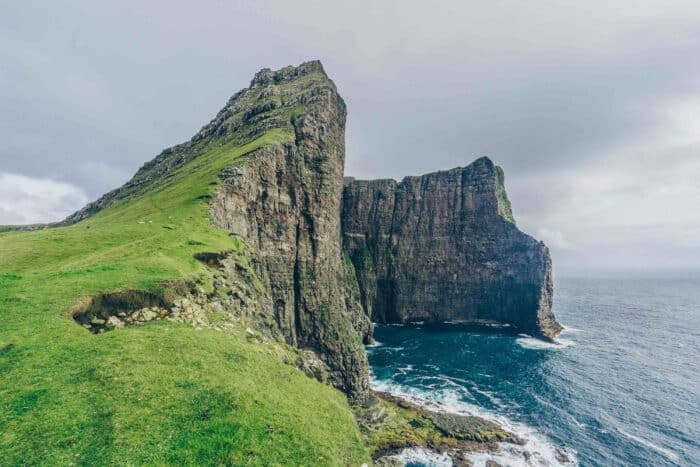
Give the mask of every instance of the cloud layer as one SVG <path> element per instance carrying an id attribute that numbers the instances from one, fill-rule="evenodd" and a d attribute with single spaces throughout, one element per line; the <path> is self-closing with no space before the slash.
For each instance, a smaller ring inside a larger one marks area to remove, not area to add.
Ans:
<path id="1" fill-rule="evenodd" d="M 88 200 L 87 196 L 81 189 L 71 184 L 44 178 L 34 178 L 16 174 L 0 173 L 0 225 L 17 224 L 29 224 L 61 219 L 74 211 L 78 207 L 84 205 Z"/>
<path id="2" fill-rule="evenodd" d="M 699 231 L 700 177 L 700 6 L 696 0 L 667 2 L 636 0 L 605 1 L 381 2 L 362 0 L 355 2 L 177 2 L 65 2 L 37 7 L 29 1 L 0 6 L 0 171 L 72 184 L 93 198 L 125 181 L 138 167 L 166 147 L 187 139 L 212 117 L 232 93 L 247 85 L 254 71 L 264 66 L 275 68 L 319 57 L 349 105 L 347 172 L 360 178 L 399 177 L 462 165 L 486 154 L 505 168 L 507 186 L 520 226 L 549 242 L 558 270 L 610 267 L 700 267 Z M 59 206 L 23 216 L 35 220 L 55 220 L 63 216 Z"/>

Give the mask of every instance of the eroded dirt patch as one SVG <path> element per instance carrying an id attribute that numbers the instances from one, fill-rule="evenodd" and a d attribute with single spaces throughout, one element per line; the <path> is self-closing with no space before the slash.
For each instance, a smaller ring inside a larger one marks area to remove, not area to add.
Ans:
<path id="1" fill-rule="evenodd" d="M 112 293 L 102 294 L 84 298 L 72 309 L 72 316 L 74 320 L 92 333 L 102 333 L 110 330 L 123 328 L 127 325 L 140 325 L 151 321 L 165 319 L 190 322 L 196 324 L 206 324 L 206 316 L 202 307 L 189 298 L 178 298 L 171 300 L 166 299 L 167 293 L 160 294 L 152 292 L 139 290 L 127 290 Z"/>

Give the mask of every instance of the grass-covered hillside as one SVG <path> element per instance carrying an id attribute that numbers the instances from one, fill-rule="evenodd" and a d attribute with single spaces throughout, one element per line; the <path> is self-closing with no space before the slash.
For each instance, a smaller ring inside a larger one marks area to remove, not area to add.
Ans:
<path id="1" fill-rule="evenodd" d="M 368 460 L 356 423 L 344 395 L 303 375 L 298 369 L 283 363 L 280 355 L 292 351 L 278 344 L 247 341 L 244 328 L 227 333 L 208 328 L 197 330 L 183 323 L 160 321 L 101 334 L 92 334 L 72 320 L 69 310 L 84 296 L 126 289 L 157 290 L 163 281 L 176 279 L 199 280 L 206 288 L 211 272 L 192 255 L 202 251 L 223 251 L 239 247 L 227 232 L 211 227 L 207 209 L 208 198 L 216 189 L 219 172 L 260 146 L 282 142 L 293 136 L 284 130 L 271 130 L 242 146 L 233 139 L 208 141 L 199 156 L 170 172 L 167 177 L 136 197 L 121 200 L 76 225 L 36 231 L 0 233 L 0 465 L 34 464 L 53 465 L 132 465 L 136 464 L 357 465 Z"/>

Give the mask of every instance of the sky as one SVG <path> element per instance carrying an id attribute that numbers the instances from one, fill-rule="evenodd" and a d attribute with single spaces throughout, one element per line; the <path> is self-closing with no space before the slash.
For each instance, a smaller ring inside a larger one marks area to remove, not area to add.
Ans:
<path id="1" fill-rule="evenodd" d="M 232 94 L 248 85 L 255 71 L 320 59 L 348 105 L 346 173 L 359 178 L 395 178 L 462 166 L 485 154 L 505 169 L 507 189 L 519 227 L 549 245 L 557 272 L 567 275 L 590 270 L 636 270 L 700 268 L 700 4 L 697 0 L 481 1 L 197 1 L 46 2 L 0 0 L 0 224 L 56 221 L 124 182 L 143 164 L 165 148 L 187 140 L 214 116 Z"/>

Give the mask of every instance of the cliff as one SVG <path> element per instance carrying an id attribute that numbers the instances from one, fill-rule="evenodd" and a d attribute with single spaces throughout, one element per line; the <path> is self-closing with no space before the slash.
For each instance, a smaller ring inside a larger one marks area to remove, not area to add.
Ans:
<path id="1" fill-rule="evenodd" d="M 467 167 L 402 180 L 343 181 L 346 106 L 318 61 L 274 71 L 265 68 L 257 73 L 248 87 L 235 94 L 208 124 L 189 141 L 165 150 L 143 166 L 131 180 L 52 227 L 77 225 L 101 215 L 120 220 L 119 210 L 129 210 L 140 216 L 153 209 L 170 220 L 179 211 L 206 208 L 207 226 L 188 226 L 190 231 L 219 227 L 229 232 L 229 247 L 224 251 L 190 239 L 182 250 L 199 249 L 192 255 L 206 264 L 213 278 L 213 293 L 193 288 L 177 298 L 152 297 L 135 301 L 120 319 L 100 304 L 125 301 L 112 295 L 95 297 L 88 306 L 75 312 L 75 320 L 93 332 L 102 332 L 126 323 L 144 323 L 146 317 L 206 322 L 206 315 L 223 310 L 272 338 L 303 350 L 307 358 L 302 365 L 307 373 L 344 391 L 352 401 L 363 402 L 368 394 L 369 369 L 363 345 L 371 340 L 372 320 L 384 323 L 427 320 L 503 323 L 535 335 L 552 338 L 560 329 L 551 312 L 552 289 L 551 263 L 546 246 L 517 230 L 503 184 L 503 172 L 485 157 Z M 196 303 L 198 308 L 183 314 L 182 299 Z M 33 230 L 47 226 L 18 227 Z M 173 199 L 185 204 L 176 208 Z"/>
<path id="2" fill-rule="evenodd" d="M 553 287 L 551 261 L 547 247 L 516 228 L 503 182 L 503 171 L 487 158 L 480 158 L 468 166 L 404 179 L 400 182 L 389 180 L 365 181 L 346 179 L 343 196 L 342 216 L 343 250 L 353 263 L 358 279 L 362 305 L 374 321 L 384 323 L 403 323 L 412 321 L 486 323 L 508 324 L 518 331 L 552 339 L 561 329 L 551 311 Z"/>
<path id="3" fill-rule="evenodd" d="M 248 155 L 246 162 L 221 173 L 223 185 L 211 202 L 211 218 L 214 224 L 237 234 L 253 252 L 255 272 L 269 294 L 260 302 L 289 344 L 316 351 L 329 368 L 329 381 L 346 392 L 354 400 L 363 400 L 368 391 L 368 362 L 362 345 L 371 335 L 371 324 L 353 293 L 341 254 L 339 211 L 343 184 L 345 105 L 318 62 L 311 62 L 296 68 L 286 68 L 276 72 L 265 70 L 258 73 L 248 89 L 237 95 L 210 125 L 201 130 L 203 135 L 226 132 L 246 121 L 263 128 L 284 128 L 294 133 L 293 141 L 264 147 Z"/>
<path id="4" fill-rule="evenodd" d="M 194 200 L 208 204 L 210 224 L 229 231 L 235 245 L 241 245 L 245 252 L 205 252 L 196 255 L 216 271 L 215 293 L 202 306 L 211 310 L 212 304 L 246 320 L 267 335 L 306 351 L 315 376 L 345 392 L 352 401 L 362 402 L 368 394 L 368 361 L 362 344 L 371 338 L 372 324 L 360 305 L 354 274 L 346 269 L 341 252 L 339 212 L 343 185 L 346 109 L 345 104 L 318 60 L 277 70 L 263 69 L 256 74 L 248 87 L 235 94 L 208 124 L 189 141 L 165 150 L 145 165 L 123 186 L 108 193 L 59 223 L 25 227 L 30 229 L 72 225 L 88 219 L 109 208 L 140 201 L 146 194 L 163 190 L 173 183 L 173 177 L 185 168 L 194 176 L 216 165 L 208 156 L 214 150 L 231 145 L 238 147 L 269 139 L 219 170 L 215 193 L 201 195 Z M 88 311 L 82 312 L 80 320 L 107 320 L 106 311 Z M 172 318 L 177 307 L 170 304 L 161 312 Z M 101 325 L 89 327 L 93 332 L 100 331 Z M 221 299 L 216 294 L 234 296 Z"/>
<path id="5" fill-rule="evenodd" d="M 189 141 L 165 150 L 141 168 L 131 180 L 57 224 L 0 227 L 0 359 L 6 375 L 5 396 L 12 407 L 6 418 L 16 435 L 0 446 L 0 464 L 116 464 L 244 464 L 307 463 L 360 465 L 375 457 L 406 446 L 425 446 L 447 452 L 496 449 L 495 441 L 516 441 L 509 433 L 478 417 L 456 417 L 426 411 L 368 390 L 369 370 L 363 343 L 370 342 L 373 327 L 368 314 L 382 322 L 434 319 L 510 321 L 518 310 L 524 331 L 532 324 L 533 301 L 540 300 L 538 329 L 551 336 L 556 324 L 550 314 L 551 280 L 546 247 L 515 229 L 500 170 L 484 159 L 467 168 L 395 181 L 351 182 L 343 186 L 345 105 L 318 61 L 274 71 L 264 69 Z M 344 395 L 303 375 L 340 388 L 353 403 L 359 426 Z"/>
<path id="6" fill-rule="evenodd" d="M 142 167 L 132 180 L 52 228 L 32 226 L 30 231 L 0 231 L 0 368 L 3 403 L 9 407 L 0 418 L 14 435 L 0 439 L 0 465 L 38 464 L 133 465 L 307 465 L 360 465 L 371 461 L 346 395 L 307 376 L 314 376 L 343 390 L 355 402 L 367 397 L 367 362 L 359 330 L 366 335 L 371 325 L 360 309 L 340 252 L 339 209 L 342 186 L 344 105 L 317 61 L 273 72 L 264 70 L 191 140 L 166 150 Z M 252 202 L 243 206 L 235 202 L 236 192 Z M 234 212 L 239 206 L 247 210 L 243 217 Z"/>

